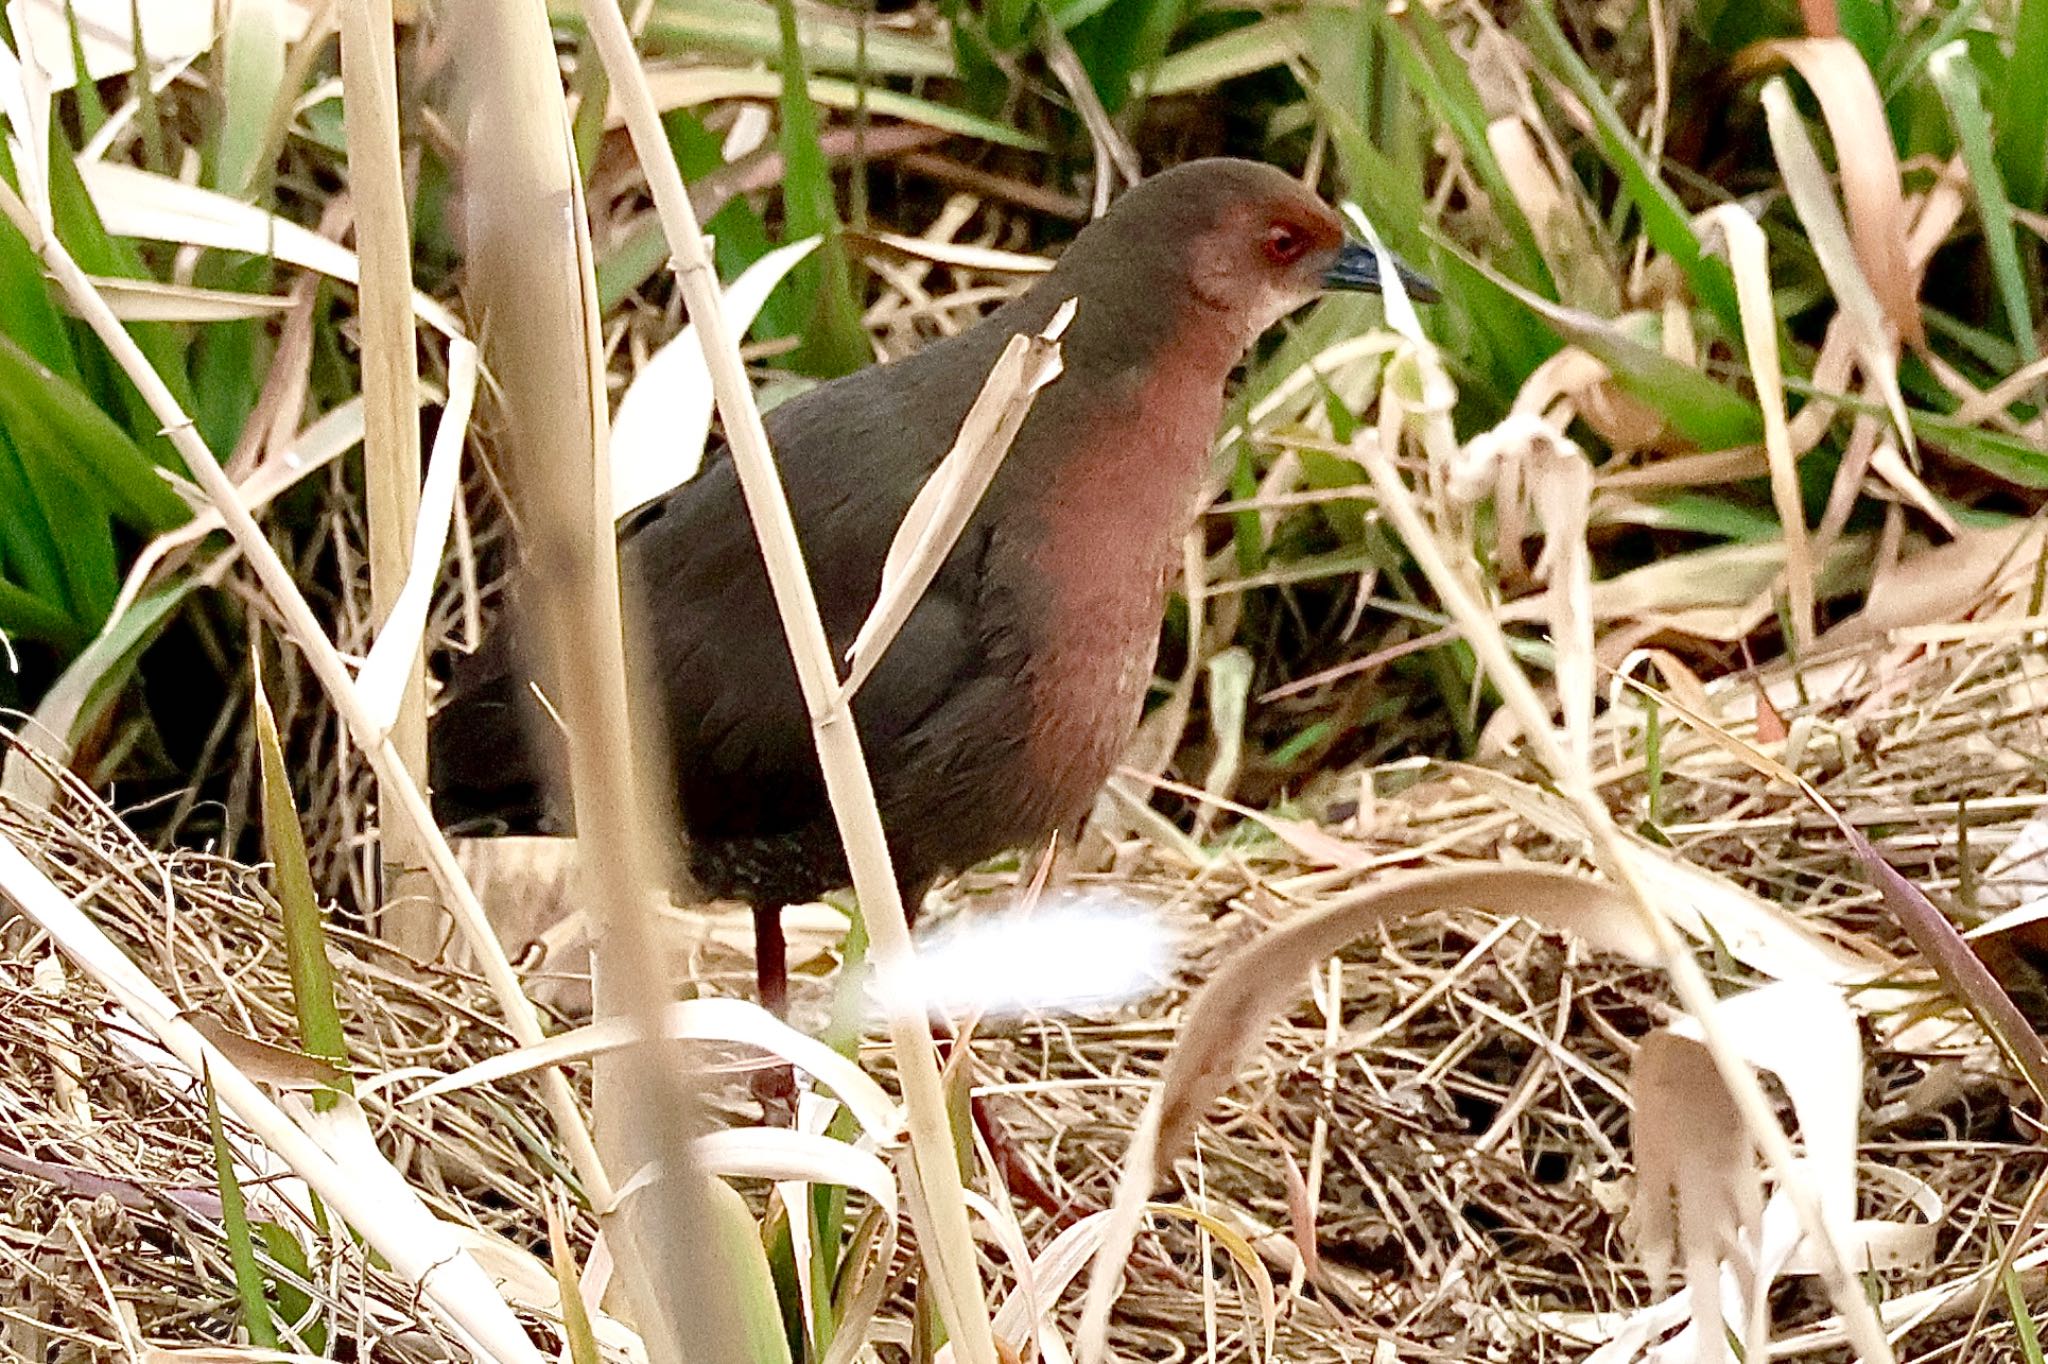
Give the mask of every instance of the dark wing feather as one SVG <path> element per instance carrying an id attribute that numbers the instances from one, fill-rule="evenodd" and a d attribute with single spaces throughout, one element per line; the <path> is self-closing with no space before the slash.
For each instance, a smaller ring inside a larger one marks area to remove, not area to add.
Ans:
<path id="1" fill-rule="evenodd" d="M 622 582 L 642 674 L 659 698 L 681 814 L 693 840 L 774 840 L 807 832 L 830 819 L 806 714 L 732 461 L 718 449 L 694 479 L 630 513 L 620 523 Z M 1007 336 L 982 328 L 929 348 L 915 357 L 823 385 L 771 411 L 767 423 L 829 638 L 843 652 L 872 605 L 892 532 L 951 440 L 975 391 L 956 381 L 956 373 L 984 374 Z M 435 734 L 435 776 L 444 815 L 495 821 L 499 832 L 551 821 L 538 772 L 558 771 L 559 738 L 532 700 L 499 632 L 485 653 L 459 667 Z M 977 631 L 979 531 L 971 530 L 864 687 L 855 711 L 884 795 L 920 725 L 973 683 L 986 662 Z"/>

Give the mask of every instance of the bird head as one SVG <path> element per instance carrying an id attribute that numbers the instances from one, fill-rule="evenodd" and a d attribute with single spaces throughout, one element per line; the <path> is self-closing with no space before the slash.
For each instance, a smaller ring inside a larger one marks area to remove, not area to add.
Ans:
<path id="1" fill-rule="evenodd" d="M 1148 179 L 1127 192 L 1083 238 L 1095 237 L 1119 256 L 1127 278 L 1150 274 L 1155 287 L 1184 290 L 1189 300 L 1203 306 L 1231 339 L 1243 347 L 1292 311 L 1331 290 L 1381 292 L 1383 285 L 1380 254 L 1348 236 L 1338 215 L 1313 192 L 1274 167 L 1250 161 L 1218 158 L 1189 162 Z M 1387 255 L 1411 298 L 1425 302 L 1438 296 L 1429 280 Z M 1153 294 L 1149 305 L 1157 309 L 1170 300 Z"/>

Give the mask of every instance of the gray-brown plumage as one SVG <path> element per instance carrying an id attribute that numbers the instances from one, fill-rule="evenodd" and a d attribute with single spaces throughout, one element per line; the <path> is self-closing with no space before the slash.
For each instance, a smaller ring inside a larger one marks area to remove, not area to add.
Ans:
<path id="1" fill-rule="evenodd" d="M 1337 216 L 1313 194 L 1270 166 L 1212 159 L 1183 165 L 1134 187 L 1027 292 L 969 330 L 904 360 L 822 385 L 770 412 L 766 421 L 834 650 L 842 653 L 872 606 L 893 531 L 950 442 L 1009 336 L 1041 329 L 1064 299 L 1080 300 L 1063 343 L 1065 370 L 1037 402 L 963 537 L 854 704 L 907 907 L 938 877 L 1075 824 L 1086 812 L 1138 721 L 1179 541 L 1194 516 L 1230 373 L 1264 329 L 1326 288 L 1377 288 L 1376 257 L 1345 239 Z M 721 452 L 693 480 L 626 516 L 618 530 L 633 649 L 658 690 L 691 874 L 702 892 L 755 906 L 765 1002 L 781 1004 L 779 906 L 809 900 L 848 881 L 801 698 L 732 464 Z M 459 667 L 436 731 L 434 781 L 445 820 L 473 830 L 561 827 L 538 776 L 562 765 L 533 759 L 549 738 L 500 648 Z"/>

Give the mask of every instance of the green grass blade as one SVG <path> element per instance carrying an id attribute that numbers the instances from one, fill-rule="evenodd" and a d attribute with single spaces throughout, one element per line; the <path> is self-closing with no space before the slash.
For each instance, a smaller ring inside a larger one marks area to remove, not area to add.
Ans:
<path id="1" fill-rule="evenodd" d="M 2031 489 L 2048 489 L 2048 453 L 2035 443 L 2019 437 L 1964 424 L 1942 416 L 1915 409 L 1910 411 L 1910 419 L 1917 439 L 2015 486 Z"/>
<path id="2" fill-rule="evenodd" d="M 3 329 L 30 354 L 63 376 L 77 380 L 79 374 L 67 327 L 45 284 L 41 264 L 32 247 L 10 221 L 0 218 L 0 299 L 6 299 Z M 18 190 L 18 179 L 5 138 L 0 140 L 0 176 Z"/>
<path id="3" fill-rule="evenodd" d="M 52 211 L 58 236 L 87 274 L 153 281 L 135 242 L 108 235 L 68 150 L 55 149 L 50 164 Z M 168 441 L 157 433 L 158 421 L 127 378 L 102 360 L 105 381 L 94 386 L 104 406 L 123 413 L 128 429 L 159 464 L 182 471 L 182 465 Z M 198 406 L 186 363 L 186 343 L 180 332 L 167 323 L 127 323 L 127 328 L 179 402 L 181 409 L 190 413 Z M 94 356 L 104 356 L 96 340 L 87 342 Z"/>
<path id="4" fill-rule="evenodd" d="M 1901 33 L 1901 25 L 1890 0 L 1833 0 L 1841 35 L 1855 46 L 1873 72 L 1882 69 Z"/>
<path id="5" fill-rule="evenodd" d="M 784 158 L 784 230 L 789 241 L 820 234 L 824 239 L 819 250 L 791 274 L 797 290 L 812 299 L 810 321 L 799 347 L 791 355 L 791 368 L 826 378 L 856 371 L 873 359 L 861 322 L 848 255 L 840 230 L 829 163 L 820 144 L 818 115 L 806 84 L 805 63 L 793 0 L 775 0 L 782 38 L 781 147 Z"/>
<path id="6" fill-rule="evenodd" d="M 580 1276 L 566 1230 L 566 1214 L 558 1191 L 543 1199 L 547 1222 L 551 1264 L 560 1297 L 562 1322 L 571 1364 L 600 1364 L 600 1353 L 581 1291 Z"/>
<path id="7" fill-rule="evenodd" d="M 244 1327 L 251 1344 L 260 1349 L 275 1351 L 280 1344 L 263 1276 L 255 1254 L 244 1194 L 237 1178 L 210 1072 L 204 1074 L 208 1127 L 223 1213 L 223 1224 L 232 1263 Z"/>
<path id="8" fill-rule="evenodd" d="M 0 334 L 0 417 L 20 446 L 60 461 L 80 487 L 90 490 L 129 525 L 153 534 L 181 525 L 190 518 L 190 510 L 158 473 L 158 467 L 84 391 L 43 365 L 5 334 Z"/>
<path id="9" fill-rule="evenodd" d="M 1117 113 L 1135 92 L 1146 90 L 1145 73 L 1157 68 L 1182 17 L 1183 0 L 1117 0 L 1074 29 L 1069 37 L 1107 111 Z"/>
<path id="10" fill-rule="evenodd" d="M 1699 301 L 1718 319 L 1730 338 L 1739 338 L 1741 331 L 1732 275 L 1724 261 L 1705 252 L 1682 203 L 1649 162 L 1595 76 L 1572 47 L 1550 7 L 1549 0 L 1537 0 L 1526 8 L 1524 30 L 1533 49 L 1571 89 L 1592 115 L 1606 160 L 1619 177 L 1624 191 L 1642 218 L 1644 231 L 1657 249 L 1672 259 L 1686 277 Z"/>
<path id="11" fill-rule="evenodd" d="M 1430 219 L 1420 181 L 1404 174 L 1390 157 L 1371 139 L 1354 108 L 1323 79 L 1297 68 L 1298 80 L 1327 127 L 1350 197 L 1372 206 L 1371 219 L 1389 247 L 1426 270 L 1428 257 L 1424 226 Z"/>
<path id="12" fill-rule="evenodd" d="M 84 46 L 74 0 L 65 0 L 64 9 L 69 47 L 75 74 L 74 94 L 81 137 L 89 141 L 107 121 L 107 111 L 95 83 L 90 77 L 85 58 Z"/>
<path id="13" fill-rule="evenodd" d="M 700 61 L 707 53 L 726 53 L 766 62 L 781 62 L 785 51 L 778 14 L 753 0 L 664 0 L 650 17 L 642 33 L 643 50 L 650 57 L 681 55 Z M 870 28 L 864 67 L 874 77 L 951 79 L 957 75 L 953 53 L 944 39 Z M 813 71 L 852 73 L 863 65 L 857 24 L 824 7 L 806 10 L 800 46 L 806 67 Z M 580 5 L 552 0 L 550 11 L 559 22 L 580 25 Z"/>
<path id="14" fill-rule="evenodd" d="M 79 647 L 89 635 L 87 629 L 74 620 L 63 607 L 0 578 L 0 633 L 11 639 L 38 639 L 69 650 Z"/>
<path id="15" fill-rule="evenodd" d="M 52 459 L 46 450 L 31 444 L 17 449 L 27 493 L 35 508 L 20 508 L 25 515 L 38 516 L 55 550 L 63 579 L 63 596 L 74 618 L 96 629 L 119 595 L 120 576 L 113 532 L 105 502 L 77 483 L 74 472 Z"/>
<path id="16" fill-rule="evenodd" d="M 1285 65 L 1304 55 L 1306 30 L 1301 15 L 1292 14 L 1266 17 L 1169 54 L 1153 70 L 1147 89 L 1155 97 L 1183 94 L 1206 90 L 1231 80 Z"/>
<path id="17" fill-rule="evenodd" d="M 591 34 L 586 30 L 578 36 L 570 92 L 575 102 L 572 139 L 582 179 L 587 187 L 595 168 L 604 131 L 611 86 Z"/>
<path id="18" fill-rule="evenodd" d="M 746 1357 L 758 1364 L 791 1364 L 792 1356 L 771 1269 L 752 1212 L 738 1193 L 722 1179 L 708 1179 L 708 1209 L 715 1225 L 705 1229 L 725 1250 L 718 1258 L 730 1271 L 727 1287 L 733 1293 L 744 1335 L 750 1346 Z"/>
<path id="19" fill-rule="evenodd" d="M 1997 121 L 1997 150 L 2001 172 L 2012 199 L 2027 210 L 2041 210 L 2048 195 L 2048 0 L 2019 0 L 2013 20 L 2013 52 L 2000 93 Z"/>
<path id="20" fill-rule="evenodd" d="M 983 31 L 991 45 L 1000 51 L 1011 52 L 1023 47 L 1030 34 L 1031 21 L 1037 8 L 1035 0 L 984 0 L 979 9 Z M 1087 15 L 1077 15 L 1070 7 L 1067 13 L 1054 18 L 1061 28 L 1071 28 Z M 1099 12 L 1100 5 L 1092 5 L 1087 14 Z"/>
<path id="21" fill-rule="evenodd" d="M 1380 10 L 1377 15 L 1389 48 L 1437 116 L 1456 136 L 1514 246 L 1512 277 L 1549 297 L 1558 298 L 1556 284 L 1533 229 L 1487 136 L 1488 119 L 1482 98 L 1470 75 L 1466 58 L 1454 49 L 1436 17 L 1425 5 L 1406 5 L 1397 17 Z"/>
<path id="22" fill-rule="evenodd" d="M 268 1285 L 275 1301 L 279 1318 L 292 1326 L 301 1341 L 315 1354 L 326 1351 L 331 1332 L 327 1318 L 314 1315 L 315 1302 L 311 1296 L 281 1274 Z M 252 1225 L 273 1266 L 307 1284 L 314 1282 L 311 1265 L 305 1248 L 286 1227 L 273 1222 L 261 1221 Z"/>
<path id="23" fill-rule="evenodd" d="M 13 578 L 34 595 L 69 613 L 62 547 L 58 542 L 43 498 L 38 496 L 21 453 L 0 425 L 0 509 L 0 554 Z"/>
<path id="24" fill-rule="evenodd" d="M 129 679 L 141 655 L 156 638 L 175 609 L 198 587 L 198 579 L 188 574 L 145 592 L 120 616 L 105 624 L 78 652 L 35 707 L 34 718 L 40 732 L 54 736 L 69 746 L 92 728 Z"/>
<path id="25" fill-rule="evenodd" d="M 1706 451 L 1755 444 L 1762 438 L 1762 424 L 1756 405 L 1749 398 L 1632 337 L 1620 327 L 1595 315 L 1554 303 L 1501 277 L 1496 270 L 1447 245 L 1444 249 L 1515 300 L 1564 341 L 1581 347 L 1605 363 L 1620 386 L 1664 415 L 1680 433 Z"/>
<path id="26" fill-rule="evenodd" d="M 149 169 L 164 173 L 171 168 L 158 96 L 151 81 L 144 79 L 136 82 L 138 110 L 137 120 L 142 132 L 145 165 Z M 130 71 L 147 72 L 153 69 L 146 43 L 143 0 L 129 0 L 133 63 Z"/>
<path id="27" fill-rule="evenodd" d="M 864 87 L 855 81 L 810 75 L 804 84 L 812 105 L 850 111 L 864 104 L 872 115 L 898 118 L 910 123 L 1025 150 L 1048 150 L 1046 140 L 1001 121 L 896 90 Z M 771 71 L 717 67 L 693 67 L 685 74 L 659 88 L 658 95 L 671 112 L 727 101 L 777 99 L 784 86 L 779 74 Z"/>
<path id="28" fill-rule="evenodd" d="M 1782 533 L 1779 521 L 1768 509 L 1698 492 L 1683 492 L 1630 504 L 1616 514 L 1616 519 L 1631 524 L 1743 543 L 1758 543 L 1778 539 Z"/>
<path id="29" fill-rule="evenodd" d="M 1645 691 L 1642 695 L 1645 723 L 1644 746 L 1647 792 L 1647 820 L 1652 827 L 1660 827 L 1664 821 L 1662 738 L 1662 722 L 1655 692 Z"/>
<path id="30" fill-rule="evenodd" d="M 312 879 L 303 830 L 291 788 L 273 712 L 263 689 L 260 662 L 255 666 L 253 707 L 258 737 L 265 855 L 272 865 L 272 887 L 282 911 L 285 945 L 302 1050 L 334 1063 L 337 1071 L 346 1071 L 346 1044 L 326 948 L 325 927 Z M 315 1104 L 324 1111 L 333 1105 L 333 1095 L 316 1092 Z M 339 1087 L 350 1088 L 344 1073 Z"/>
<path id="31" fill-rule="evenodd" d="M 1959 40 L 1933 53 L 1927 66 L 1948 111 L 1969 180 L 2008 329 L 2024 360 L 2031 362 L 2040 355 L 2005 182 L 1995 159 L 1990 122 L 1984 104 L 1977 72 L 1964 42 Z"/>
<path id="32" fill-rule="evenodd" d="M 277 116 L 279 100 L 285 96 L 286 50 L 284 5 L 278 0 L 238 0 L 226 6 L 226 24 L 215 45 L 215 66 L 219 75 L 207 179 L 213 188 L 239 199 L 259 195 L 270 180 L 275 154 L 272 148 L 272 130 L 284 126 Z"/>
<path id="33" fill-rule="evenodd" d="M 2024 1286 L 2016 1269 L 2008 1260 L 2003 1266 L 2001 1281 L 2013 1322 L 2020 1356 L 2025 1364 L 2043 1364 L 2044 1356 L 2039 1333 L 2028 1303 Z"/>

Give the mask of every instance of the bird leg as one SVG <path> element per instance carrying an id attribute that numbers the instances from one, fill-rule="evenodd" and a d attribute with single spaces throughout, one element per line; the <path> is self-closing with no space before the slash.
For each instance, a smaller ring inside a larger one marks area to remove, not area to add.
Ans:
<path id="1" fill-rule="evenodd" d="M 786 944 L 781 919 L 782 906 L 778 904 L 752 905 L 756 952 L 756 977 L 759 1002 L 779 1018 L 786 1019 L 788 1002 L 788 974 Z"/>
<path id="2" fill-rule="evenodd" d="M 779 1019 L 788 1019 L 788 966 L 780 903 L 752 905 L 755 935 L 757 995 L 760 1003 Z M 795 1127 L 796 1085 L 792 1067 L 780 1063 L 754 1073 L 750 1084 L 755 1097 L 762 1105 L 764 1125 Z"/>

